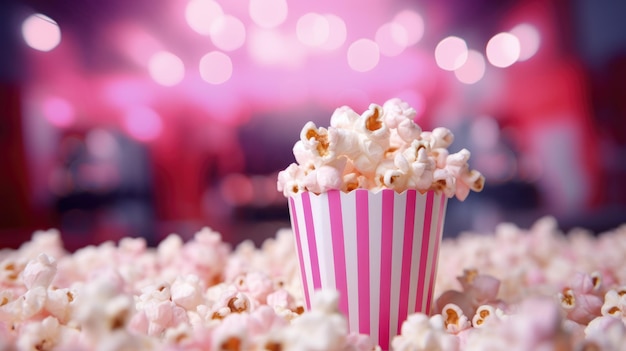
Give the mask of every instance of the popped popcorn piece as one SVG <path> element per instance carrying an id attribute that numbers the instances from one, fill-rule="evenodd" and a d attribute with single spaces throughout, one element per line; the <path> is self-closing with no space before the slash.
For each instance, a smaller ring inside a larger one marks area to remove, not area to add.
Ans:
<path id="1" fill-rule="evenodd" d="M 501 319 L 503 314 L 502 310 L 496 308 L 490 305 L 483 305 L 478 307 L 474 316 L 472 319 L 472 326 L 475 328 L 482 328 Z"/>
<path id="2" fill-rule="evenodd" d="M 19 336 L 16 344 L 20 350 L 29 350 L 46 351 L 55 349 L 60 340 L 60 328 L 59 321 L 50 315 L 38 323 L 28 323 L 24 325 Z"/>
<path id="3" fill-rule="evenodd" d="M 213 310 L 212 319 L 222 319 L 231 314 L 235 313 L 236 314 L 251 311 L 253 307 L 252 302 L 245 293 L 240 292 L 233 288 L 224 291 L 217 302 L 214 305 Z"/>
<path id="4" fill-rule="evenodd" d="M 293 320 L 288 328 L 286 328 L 281 336 L 282 346 L 286 350 L 320 350 L 337 351 L 344 349 L 347 332 L 347 327 L 345 319 L 338 311 L 338 295 L 337 291 L 323 290 L 316 292 L 313 298 L 312 310 Z"/>
<path id="5" fill-rule="evenodd" d="M 56 273 L 56 261 L 51 257 L 43 253 L 38 255 L 36 259 L 29 261 L 22 274 L 22 279 L 25 286 L 29 289 L 39 286 L 42 287 L 47 288 L 53 280 Z"/>
<path id="6" fill-rule="evenodd" d="M 203 302 L 202 293 L 203 288 L 199 279 L 196 275 L 187 275 L 183 277 L 178 277 L 172 284 L 170 289 L 171 299 L 174 303 L 188 310 L 193 310 L 197 306 Z"/>
<path id="7" fill-rule="evenodd" d="M 409 315 L 407 319 L 401 326 L 401 333 L 393 338 L 391 343 L 393 350 L 400 351 L 419 350 L 431 350 L 452 351 L 459 350 L 459 340 L 453 335 L 447 333 L 443 317 L 438 314 L 430 318 L 424 314 L 419 313 Z"/>
<path id="8" fill-rule="evenodd" d="M 611 289 L 607 291 L 604 298 L 604 302 L 601 308 L 601 314 L 604 316 L 609 316 L 622 319 L 626 324 L 626 285 L 616 289 Z"/>
<path id="9" fill-rule="evenodd" d="M 48 289 L 47 296 L 44 307 L 46 311 L 56 318 L 60 323 L 67 323 L 73 312 L 75 297 L 76 293 L 68 288 L 64 288 L 60 289 Z"/>
<path id="10" fill-rule="evenodd" d="M 603 304 L 602 291 L 600 290 L 601 282 L 600 276 L 596 273 L 592 279 L 591 275 L 578 272 L 573 278 L 569 285 L 563 288 L 557 296 L 562 306 L 565 310 L 569 319 L 582 324 L 586 324 L 596 317 L 601 315 L 601 308 Z"/>
<path id="11" fill-rule="evenodd" d="M 441 314 L 444 319 L 444 324 L 445 328 L 448 332 L 453 334 L 457 334 L 461 331 L 467 329 L 471 327 L 470 321 L 459 306 L 450 303 L 444 306 L 442 310 Z"/>
<path id="12" fill-rule="evenodd" d="M 586 337 L 582 344 L 582 349 L 587 350 L 591 350 L 595 349 L 600 350 L 609 350 L 613 351 L 623 350 L 626 343 L 626 325 L 618 319 L 608 316 L 602 316 L 596 318 L 589 323 L 584 330 L 585 335 Z"/>

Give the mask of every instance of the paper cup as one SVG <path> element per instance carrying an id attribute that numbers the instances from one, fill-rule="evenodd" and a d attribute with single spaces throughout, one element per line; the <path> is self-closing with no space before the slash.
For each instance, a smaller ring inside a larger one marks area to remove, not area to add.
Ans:
<path id="1" fill-rule="evenodd" d="M 399 194 L 392 190 L 387 189 L 374 193 L 364 189 L 358 189 L 348 193 L 333 190 L 319 195 L 305 192 L 289 198 L 289 207 L 307 308 L 310 308 L 311 298 L 316 289 L 336 289 L 340 292 L 339 308 L 346 316 L 350 332 L 369 334 L 373 342 L 388 351 L 392 337 L 399 333 L 401 325 L 408 315 L 415 312 L 430 313 L 432 303 L 439 248 L 442 236 L 447 199 L 443 194 L 438 195 L 431 191 L 422 194 L 412 189 Z"/>

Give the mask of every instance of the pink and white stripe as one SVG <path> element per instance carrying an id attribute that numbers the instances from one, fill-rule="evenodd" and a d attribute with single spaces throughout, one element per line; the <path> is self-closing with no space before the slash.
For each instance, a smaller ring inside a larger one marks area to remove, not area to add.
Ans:
<path id="1" fill-rule="evenodd" d="M 339 191 L 332 191 L 319 195 L 303 193 L 289 199 L 289 206 L 307 307 L 310 308 L 311 298 L 314 291 L 320 289 L 337 289 L 340 293 L 339 309 L 347 316 L 350 331 L 369 334 L 374 342 L 387 350 L 392 337 L 398 334 L 402 323 L 409 314 L 416 312 L 430 313 L 434 282 L 447 202 L 446 196 L 428 192 L 423 195 L 412 189 L 399 194 L 392 190 L 385 189 L 375 194 L 361 188 L 346 194 Z"/>

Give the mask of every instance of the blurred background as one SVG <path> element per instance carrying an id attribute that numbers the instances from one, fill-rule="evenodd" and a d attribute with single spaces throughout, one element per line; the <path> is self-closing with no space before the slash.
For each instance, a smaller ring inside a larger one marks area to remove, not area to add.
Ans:
<path id="1" fill-rule="evenodd" d="M 426 130 L 443 125 L 457 136 L 450 150 L 471 149 L 470 166 L 483 172 L 488 180 L 484 192 L 471 194 L 464 204 L 450 199 L 445 235 L 452 236 L 464 231 L 490 232 L 499 223 L 507 220 L 526 227 L 543 214 L 555 215 L 563 229 L 584 227 L 600 233 L 626 221 L 626 2 L 619 0 L 590 1 L 580 0 L 443 0 L 439 1 L 377 0 L 312 1 L 274 0 L 2 0 L 0 8 L 0 247 L 14 247 L 29 239 L 35 229 L 59 228 L 69 249 L 126 236 L 144 236 L 152 245 L 174 231 L 187 239 L 204 225 L 219 231 L 229 243 L 250 239 L 258 243 L 289 224 L 286 200 L 276 190 L 276 174 L 293 161 L 292 148 L 304 123 L 310 120 L 327 127 L 333 109 L 346 104 L 361 114 L 371 102 L 379 103 L 400 96 L 418 111 L 416 121 Z"/>

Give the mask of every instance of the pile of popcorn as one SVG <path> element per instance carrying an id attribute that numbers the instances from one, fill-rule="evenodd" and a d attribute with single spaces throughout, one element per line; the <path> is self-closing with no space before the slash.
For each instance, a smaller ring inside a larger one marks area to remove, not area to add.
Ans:
<path id="1" fill-rule="evenodd" d="M 425 132 L 414 121 L 417 112 L 405 102 L 395 98 L 381 105 L 373 104 L 361 116 L 347 106 L 336 109 L 332 115 L 329 128 L 318 127 L 312 122 L 306 123 L 300 134 L 300 138 L 292 148 L 296 161 L 279 173 L 277 188 L 287 197 L 306 191 L 318 194 L 333 190 L 348 192 L 355 189 L 368 189 L 375 192 L 381 189 L 393 189 L 399 193 L 409 189 L 416 189 L 423 193 L 429 190 L 445 193 L 447 197 L 455 196 L 462 201 L 468 196 L 470 190 L 481 191 L 484 185 L 484 178 L 479 171 L 469 169 L 468 162 L 471 153 L 466 149 L 452 154 L 447 150 L 455 138 L 449 129 L 441 127 Z"/>
<path id="2" fill-rule="evenodd" d="M 54 230 L 36 232 L 30 241 L 15 250 L 0 250 L 0 350 L 190 350 L 377 350 L 366 335 L 348 334 L 345 317 L 338 312 L 336 291 L 321 291 L 315 297 L 312 310 L 305 311 L 291 230 L 281 230 L 259 248 L 246 241 L 233 248 L 222 241 L 218 233 L 205 227 L 186 242 L 173 233 L 156 247 L 148 247 L 142 238 L 126 238 L 115 244 L 110 242 L 83 248 L 71 254 L 64 249 L 58 232 Z M 626 225 L 596 236 L 581 229 L 562 234 L 553 218 L 543 218 L 528 230 L 502 223 L 492 234 L 462 233 L 458 238 L 443 240 L 435 294 L 437 301 L 431 315 L 411 314 L 401 326 L 401 334 L 392 339 L 393 350 L 623 350 L 626 343 Z"/>

